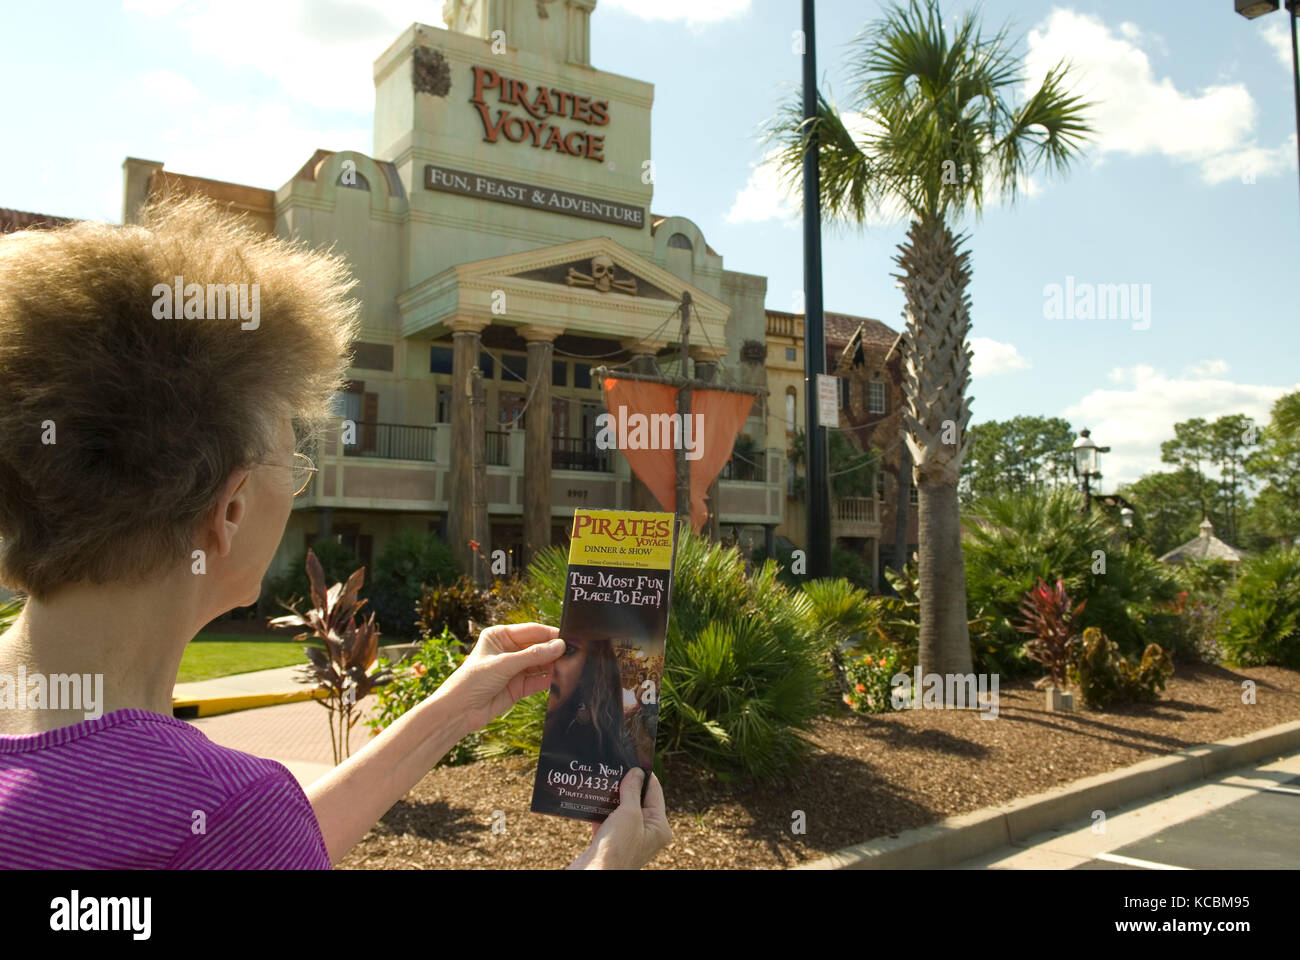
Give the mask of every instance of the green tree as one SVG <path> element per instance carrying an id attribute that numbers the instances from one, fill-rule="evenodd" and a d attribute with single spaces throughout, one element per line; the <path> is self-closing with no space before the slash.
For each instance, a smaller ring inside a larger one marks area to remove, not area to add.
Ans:
<path id="1" fill-rule="evenodd" d="M 971 665 L 957 488 L 969 415 L 970 255 L 949 225 L 970 211 L 978 218 L 986 203 L 986 184 L 998 198 L 1013 201 L 1023 178 L 1040 167 L 1065 172 L 1088 133 L 1082 99 L 1067 92 L 1065 63 L 1057 64 L 1023 102 L 1013 105 L 1006 97 L 1025 88 L 1021 65 L 1004 28 L 992 37 L 984 35 L 974 14 L 967 13 L 949 28 L 935 0 L 893 4 L 860 34 L 853 66 L 857 81 L 853 102 L 845 113 L 820 94 L 817 115 L 805 122 L 797 98 L 783 106 L 771 135 L 780 143 L 779 162 L 786 180 L 799 181 L 805 154 L 817 149 L 821 208 L 829 221 L 862 226 L 874 211 L 904 212 L 911 224 L 897 257 L 906 304 L 901 356 L 906 370 L 904 422 L 918 493 L 921 597 L 919 655 L 924 672 L 968 673 Z M 849 132 L 849 111 L 867 119 L 861 132 Z"/>
<path id="2" fill-rule="evenodd" d="M 1193 418 L 1174 425 L 1175 438 L 1163 442 L 1161 446 L 1162 461 L 1190 471 L 1192 475 L 1195 503 L 1202 518 L 1209 517 L 1211 512 L 1211 489 L 1205 475 L 1205 466 L 1213 461 L 1212 443 L 1210 426 L 1204 418 Z"/>
<path id="3" fill-rule="evenodd" d="M 1252 549 L 1262 549 L 1273 544 L 1292 545 L 1300 536 L 1300 391 L 1281 397 L 1272 408 L 1270 423 L 1260 432 L 1258 448 L 1248 455 L 1244 464 L 1253 481 L 1262 486 L 1243 520 L 1244 533 L 1242 545 Z"/>
<path id="4" fill-rule="evenodd" d="M 1020 491 L 1045 485 L 1055 486 L 1071 480 L 1073 430 L 1068 421 L 1058 417 L 1018 416 L 1006 421 L 990 421 L 972 426 L 967 434 L 967 451 L 961 467 L 961 483 L 963 498 L 968 503 L 980 496 L 1008 490 Z"/>
<path id="5" fill-rule="evenodd" d="M 1133 503 L 1135 510 L 1135 533 L 1145 539 L 1157 555 L 1161 555 L 1196 536 L 1198 526 L 1203 517 L 1198 499 L 1200 480 L 1191 468 L 1184 467 L 1175 471 L 1148 473 L 1139 479 L 1120 488 L 1120 494 Z"/>

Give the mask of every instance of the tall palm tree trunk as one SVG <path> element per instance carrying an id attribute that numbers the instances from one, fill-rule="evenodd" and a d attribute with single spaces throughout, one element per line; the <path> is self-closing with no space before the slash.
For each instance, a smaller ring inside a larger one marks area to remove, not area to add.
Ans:
<path id="1" fill-rule="evenodd" d="M 968 386 L 971 354 L 966 343 L 969 326 L 969 251 L 959 251 L 960 242 L 939 217 L 928 217 L 912 223 L 898 258 L 906 301 L 903 347 L 906 442 L 911 453 L 918 489 L 920 631 L 918 656 L 922 674 L 971 673 L 972 669 L 957 487 L 970 408 L 964 392 Z"/>

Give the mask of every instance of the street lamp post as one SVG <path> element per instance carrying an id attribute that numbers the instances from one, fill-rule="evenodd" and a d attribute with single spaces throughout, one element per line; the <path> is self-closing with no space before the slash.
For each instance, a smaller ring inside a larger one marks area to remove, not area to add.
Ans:
<path id="1" fill-rule="evenodd" d="M 1110 447 L 1100 447 L 1092 440 L 1088 429 L 1084 428 L 1072 446 L 1074 457 L 1074 472 L 1080 481 L 1085 500 L 1083 511 L 1086 514 L 1090 512 L 1092 479 L 1101 479 L 1102 475 L 1099 470 L 1099 455 L 1110 451 Z"/>
<path id="2" fill-rule="evenodd" d="M 1300 14 L 1300 0 L 1286 0 L 1286 8 L 1289 15 L 1293 66 L 1293 78 L 1297 132 L 1297 153 L 1300 158 L 1300 52 L 1297 47 L 1297 28 L 1296 21 Z M 1279 10 L 1280 0 L 1234 0 L 1236 12 L 1246 18 L 1253 19 Z"/>

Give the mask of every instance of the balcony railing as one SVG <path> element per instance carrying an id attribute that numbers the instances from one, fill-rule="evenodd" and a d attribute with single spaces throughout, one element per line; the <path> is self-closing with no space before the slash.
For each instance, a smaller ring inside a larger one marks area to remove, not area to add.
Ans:
<path id="1" fill-rule="evenodd" d="M 876 502 L 873 498 L 843 498 L 834 500 L 834 518 L 843 523 L 873 523 L 877 520 Z"/>
<path id="2" fill-rule="evenodd" d="M 732 457 L 724 466 L 718 479 L 744 482 L 766 482 L 767 475 L 766 468 L 766 453 L 759 451 L 752 451 L 742 455 L 734 453 Z"/>
<path id="3" fill-rule="evenodd" d="M 574 470 L 600 472 L 611 472 L 612 468 L 608 452 L 597 447 L 594 438 L 578 437 L 552 437 L 552 470 Z"/>
<path id="4" fill-rule="evenodd" d="M 509 466 L 509 442 L 511 433 L 507 431 L 485 431 L 485 464 L 496 466 Z"/>
<path id="5" fill-rule="evenodd" d="M 774 335 L 795 338 L 800 338 L 802 334 L 799 326 L 803 318 L 796 316 L 783 317 L 768 314 L 767 319 L 767 331 L 769 335 Z"/>
<path id="6" fill-rule="evenodd" d="M 435 462 L 435 429 L 430 427 L 372 422 L 358 422 L 356 426 L 355 443 L 342 445 L 345 456 L 352 456 Z"/>

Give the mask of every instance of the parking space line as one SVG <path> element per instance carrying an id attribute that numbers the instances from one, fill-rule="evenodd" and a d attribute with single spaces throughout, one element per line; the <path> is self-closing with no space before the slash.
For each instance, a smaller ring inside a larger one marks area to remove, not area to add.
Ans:
<path id="1" fill-rule="evenodd" d="M 1189 868 L 1159 863 L 1147 860 L 1111 853 L 1100 853 L 1094 859 L 1151 870 L 1188 870 Z"/>

